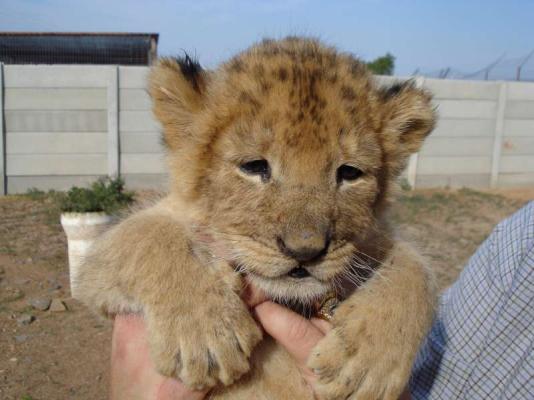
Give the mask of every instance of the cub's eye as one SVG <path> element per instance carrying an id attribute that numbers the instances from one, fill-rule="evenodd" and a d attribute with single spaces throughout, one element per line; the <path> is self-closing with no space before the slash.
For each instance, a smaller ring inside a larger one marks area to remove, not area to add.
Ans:
<path id="1" fill-rule="evenodd" d="M 345 164 L 341 166 L 340 166 L 337 171 L 337 182 L 340 183 L 343 181 L 354 181 L 361 177 L 363 175 L 363 171 L 355 167 Z"/>
<path id="2" fill-rule="evenodd" d="M 240 169 L 244 172 L 249 175 L 257 175 L 261 176 L 262 180 L 266 181 L 270 178 L 271 174 L 270 167 L 267 161 L 263 159 L 258 159 L 260 160 L 255 160 L 244 163 L 240 165 Z"/>

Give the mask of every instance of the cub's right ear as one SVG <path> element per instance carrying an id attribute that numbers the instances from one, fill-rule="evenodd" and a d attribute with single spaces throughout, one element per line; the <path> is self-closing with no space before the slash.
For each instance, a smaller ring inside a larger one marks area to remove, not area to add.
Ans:
<path id="1" fill-rule="evenodd" d="M 149 93 L 153 100 L 153 112 L 164 128 L 164 143 L 171 149 L 179 147 L 181 142 L 188 134 L 195 115 L 202 109 L 206 90 L 207 74 L 196 60 L 191 59 L 187 54 L 183 57 L 171 58 L 161 58 L 151 70 L 149 76 Z"/>

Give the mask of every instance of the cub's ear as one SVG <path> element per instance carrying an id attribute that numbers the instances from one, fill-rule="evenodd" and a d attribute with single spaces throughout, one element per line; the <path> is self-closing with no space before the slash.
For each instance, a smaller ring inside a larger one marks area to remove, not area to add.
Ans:
<path id="1" fill-rule="evenodd" d="M 164 132 L 163 142 L 171 149 L 177 148 L 189 133 L 194 117 L 203 107 L 207 82 L 207 74 L 196 60 L 192 59 L 187 54 L 183 57 L 171 58 L 161 58 L 151 70 L 149 76 L 149 92 L 153 102 L 153 112 L 163 126 Z"/>
<path id="2" fill-rule="evenodd" d="M 385 117 L 383 134 L 384 146 L 395 173 L 399 174 L 404 167 L 408 157 L 420 149 L 425 139 L 433 129 L 436 123 L 437 115 L 432 104 L 432 96 L 428 91 L 416 87 L 414 81 L 413 80 L 394 85 L 380 90 L 380 96 L 385 113 Z"/>

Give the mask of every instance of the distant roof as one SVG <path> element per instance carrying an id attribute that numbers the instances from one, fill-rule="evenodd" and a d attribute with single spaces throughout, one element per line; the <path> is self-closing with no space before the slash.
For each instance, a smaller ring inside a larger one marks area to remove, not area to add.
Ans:
<path id="1" fill-rule="evenodd" d="M 123 33 L 115 32 L 109 33 L 85 32 L 0 32 L 0 61 L 9 64 L 102 64 L 125 65 L 149 65 L 156 55 L 156 48 L 159 36 L 157 33 Z"/>

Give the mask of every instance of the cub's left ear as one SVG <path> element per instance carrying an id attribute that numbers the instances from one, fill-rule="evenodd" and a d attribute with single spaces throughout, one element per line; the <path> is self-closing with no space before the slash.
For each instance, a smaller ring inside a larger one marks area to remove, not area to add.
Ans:
<path id="1" fill-rule="evenodd" d="M 414 81 L 409 81 L 379 90 L 384 114 L 383 142 L 390 161 L 398 171 L 394 171 L 400 173 L 410 155 L 420 149 L 424 140 L 435 127 L 437 116 L 435 109 L 431 102 L 432 96 L 428 91 L 416 87 Z"/>

